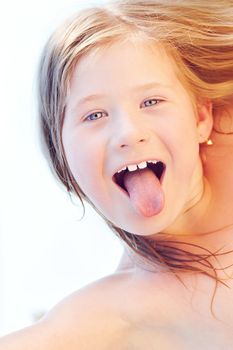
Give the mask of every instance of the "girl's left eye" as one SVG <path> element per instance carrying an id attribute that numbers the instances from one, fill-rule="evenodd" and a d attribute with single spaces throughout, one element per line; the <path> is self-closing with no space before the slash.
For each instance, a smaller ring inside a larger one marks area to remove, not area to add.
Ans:
<path id="1" fill-rule="evenodd" d="M 90 121 L 94 121 L 100 119 L 105 116 L 106 116 L 106 113 L 98 111 L 99 112 L 94 112 L 88 115 L 85 119 L 85 120 Z"/>
<path id="2" fill-rule="evenodd" d="M 161 100 L 153 98 L 154 99 L 150 99 L 143 101 L 143 104 L 142 102 L 141 107 L 148 107 L 153 106 L 158 104 Z"/>

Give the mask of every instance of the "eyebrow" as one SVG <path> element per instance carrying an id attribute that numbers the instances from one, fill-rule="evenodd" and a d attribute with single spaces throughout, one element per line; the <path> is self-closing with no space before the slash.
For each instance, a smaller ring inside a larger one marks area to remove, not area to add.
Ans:
<path id="1" fill-rule="evenodd" d="M 171 85 L 159 83 L 157 82 L 152 82 L 150 83 L 149 83 L 141 85 L 135 86 L 132 90 L 136 92 L 139 91 L 146 89 L 157 88 L 162 88 L 171 89 L 172 87 Z"/>
<path id="2" fill-rule="evenodd" d="M 172 87 L 171 85 L 163 84 L 155 82 L 145 84 L 136 86 L 132 88 L 133 93 L 134 92 L 138 92 L 142 91 L 146 89 L 158 88 L 159 87 L 161 88 L 172 89 Z M 91 102 L 94 100 L 102 99 L 107 97 L 107 95 L 103 94 L 93 94 L 86 96 L 78 100 L 77 105 L 79 106 L 89 102 Z"/>
<path id="3" fill-rule="evenodd" d="M 94 100 L 101 99 L 107 96 L 103 94 L 92 94 L 87 96 L 86 96 L 80 99 L 77 103 L 77 105 L 82 105 L 88 102 L 92 102 Z"/>

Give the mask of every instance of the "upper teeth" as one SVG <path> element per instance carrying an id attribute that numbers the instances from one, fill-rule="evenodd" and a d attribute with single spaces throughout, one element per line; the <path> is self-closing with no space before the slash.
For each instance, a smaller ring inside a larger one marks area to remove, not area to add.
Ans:
<path id="1" fill-rule="evenodd" d="M 127 169 L 129 171 L 134 171 L 138 169 L 139 167 L 139 169 L 143 169 L 147 167 L 147 163 L 153 163 L 155 164 L 159 161 L 153 160 L 149 160 L 151 161 L 145 161 L 138 164 L 132 164 L 124 167 L 117 172 L 120 173 L 122 171 Z"/>

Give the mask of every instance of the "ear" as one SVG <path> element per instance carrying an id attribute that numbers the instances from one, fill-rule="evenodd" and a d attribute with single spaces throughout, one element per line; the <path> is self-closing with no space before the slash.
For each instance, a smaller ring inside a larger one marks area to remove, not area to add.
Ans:
<path id="1" fill-rule="evenodd" d="M 203 102 L 198 104 L 197 107 L 197 131 L 198 133 L 199 143 L 203 143 L 207 141 L 212 131 L 213 127 L 213 114 L 212 103 L 209 101 L 205 101 Z"/>

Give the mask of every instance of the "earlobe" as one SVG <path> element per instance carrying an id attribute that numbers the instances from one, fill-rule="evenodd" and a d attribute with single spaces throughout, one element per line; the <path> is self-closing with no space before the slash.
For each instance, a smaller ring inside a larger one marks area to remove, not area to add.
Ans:
<path id="1" fill-rule="evenodd" d="M 212 104 L 210 101 L 206 101 L 203 103 L 198 105 L 197 116 L 197 127 L 199 138 L 199 143 L 203 143 L 207 141 L 208 140 L 213 128 L 213 111 Z"/>

